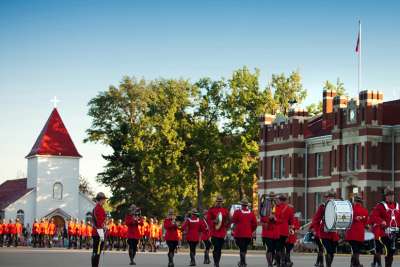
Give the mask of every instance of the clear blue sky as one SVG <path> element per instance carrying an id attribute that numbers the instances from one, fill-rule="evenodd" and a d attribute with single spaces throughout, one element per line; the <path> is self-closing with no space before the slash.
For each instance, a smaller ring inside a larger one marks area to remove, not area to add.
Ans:
<path id="1" fill-rule="evenodd" d="M 228 77 L 234 69 L 246 65 L 251 68 L 260 68 L 262 75 L 262 83 L 266 84 L 272 73 L 289 72 L 296 69 L 300 70 L 309 93 L 307 103 L 319 101 L 324 80 L 335 80 L 340 76 L 352 96 L 356 93 L 356 56 L 354 52 L 358 27 L 357 22 L 360 18 L 363 23 L 363 88 L 383 90 L 386 99 L 399 98 L 400 78 L 400 33 L 399 4 L 393 1 L 288 1 L 85 1 L 27 1 L 2 0 L 0 7 L 0 182 L 26 173 L 26 162 L 25 158 L 53 108 L 49 100 L 55 95 L 60 99 L 59 110 L 80 153 L 84 156 L 81 162 L 81 173 L 92 181 L 104 164 L 100 155 L 106 152 L 104 146 L 82 143 L 86 130 L 90 125 L 90 119 L 87 115 L 87 102 L 99 92 L 120 81 L 123 75 L 133 75 L 150 79 L 159 77 L 188 78 L 195 80 L 202 76 L 219 77 Z"/>

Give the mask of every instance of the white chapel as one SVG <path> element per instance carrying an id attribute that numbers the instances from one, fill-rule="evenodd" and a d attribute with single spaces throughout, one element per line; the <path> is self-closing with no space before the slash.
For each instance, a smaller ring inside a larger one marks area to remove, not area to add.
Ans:
<path id="1" fill-rule="evenodd" d="M 26 157 L 27 161 L 27 178 L 11 180 L 6 181 L 0 185 L 0 218 L 11 219 L 19 218 L 26 224 L 32 224 L 35 219 L 48 218 L 54 218 L 57 225 L 63 225 L 67 219 L 74 218 L 81 220 L 87 219 L 94 207 L 95 203 L 87 196 L 79 191 L 79 163 L 81 156 L 78 152 L 59 114 L 57 108 L 54 108 L 31 150 Z"/>

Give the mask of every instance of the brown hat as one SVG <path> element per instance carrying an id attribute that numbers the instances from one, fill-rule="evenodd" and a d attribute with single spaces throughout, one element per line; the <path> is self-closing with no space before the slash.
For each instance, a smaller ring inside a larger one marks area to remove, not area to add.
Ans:
<path id="1" fill-rule="evenodd" d="M 199 215 L 198 214 L 198 212 L 196 208 L 192 208 L 191 210 L 191 214 Z"/>
<path id="2" fill-rule="evenodd" d="M 394 195 L 394 190 L 389 186 L 387 186 L 384 190 L 384 196 L 390 195 Z"/>
<path id="3" fill-rule="evenodd" d="M 362 204 L 363 200 L 362 196 L 359 195 L 355 195 L 353 196 L 354 202 L 361 202 Z"/>
<path id="4" fill-rule="evenodd" d="M 130 211 L 135 211 L 137 208 L 138 207 L 134 204 L 130 205 L 130 209 L 129 207 Z"/>
<path id="5" fill-rule="evenodd" d="M 244 196 L 241 201 L 240 204 L 244 206 L 248 206 L 249 204 L 249 202 L 246 196 Z"/>
<path id="6" fill-rule="evenodd" d="M 175 212 L 173 208 L 170 208 L 168 211 L 168 215 L 175 215 Z"/>
<path id="7" fill-rule="evenodd" d="M 329 197 L 336 197 L 336 193 L 334 189 L 331 189 L 325 193 L 324 196 L 324 197 L 328 198 Z"/>
<path id="8" fill-rule="evenodd" d="M 276 198 L 276 194 L 272 191 L 267 195 L 269 198 Z"/>
<path id="9" fill-rule="evenodd" d="M 216 202 L 220 202 L 220 203 L 224 201 L 223 198 L 223 196 L 222 195 L 218 195 L 216 198 Z"/>
<path id="10" fill-rule="evenodd" d="M 98 201 L 103 199 L 107 199 L 107 198 L 103 192 L 99 192 L 96 196 L 96 200 Z"/>
<path id="11" fill-rule="evenodd" d="M 287 196 L 284 194 L 280 194 L 278 198 L 280 199 L 278 200 L 286 201 L 287 200 Z"/>

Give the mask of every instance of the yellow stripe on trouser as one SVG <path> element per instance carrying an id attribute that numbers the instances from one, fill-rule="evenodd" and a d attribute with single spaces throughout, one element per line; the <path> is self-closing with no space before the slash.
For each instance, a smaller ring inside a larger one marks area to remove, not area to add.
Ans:
<path id="1" fill-rule="evenodd" d="M 381 237 L 378 238 L 380 239 L 378 239 L 381 244 L 383 245 L 384 251 L 384 256 L 387 256 L 388 252 L 388 250 L 385 244 L 381 241 Z"/>
<path id="2" fill-rule="evenodd" d="M 319 240 L 324 250 L 324 255 L 327 255 L 328 254 L 326 249 L 323 243 L 321 238 L 319 238 Z"/>
<path id="3" fill-rule="evenodd" d="M 98 247 L 97 254 L 100 255 L 101 244 L 101 240 L 99 237 L 99 242 Z"/>

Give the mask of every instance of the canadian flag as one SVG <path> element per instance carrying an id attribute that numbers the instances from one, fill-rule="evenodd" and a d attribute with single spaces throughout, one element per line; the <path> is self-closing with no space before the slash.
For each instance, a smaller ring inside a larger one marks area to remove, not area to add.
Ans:
<path id="1" fill-rule="evenodd" d="M 359 21 L 359 30 L 357 40 L 355 51 L 356 53 L 360 53 L 361 49 L 361 24 Z"/>

